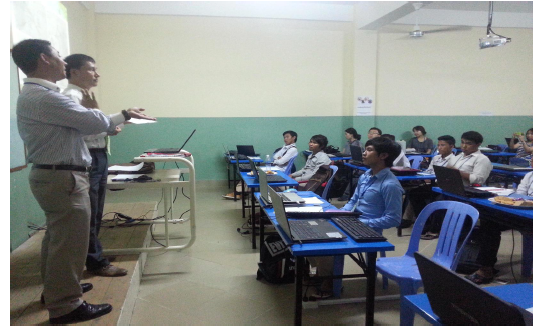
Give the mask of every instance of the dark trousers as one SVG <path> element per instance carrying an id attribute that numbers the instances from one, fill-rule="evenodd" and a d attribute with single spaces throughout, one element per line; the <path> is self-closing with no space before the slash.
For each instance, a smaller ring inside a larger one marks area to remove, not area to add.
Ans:
<path id="1" fill-rule="evenodd" d="M 432 191 L 430 186 L 424 185 L 410 190 L 407 195 L 410 203 L 413 209 L 416 216 L 417 217 L 426 206 L 432 202 L 441 200 L 443 198 L 442 195 L 437 194 Z M 428 232 L 438 234 L 440 232 L 445 214 L 445 210 L 437 211 L 432 214 L 427 221 L 423 229 L 423 233 Z"/>
<path id="2" fill-rule="evenodd" d="M 489 267 L 493 267 L 497 261 L 497 254 L 500 246 L 501 240 L 501 232 L 511 228 L 487 219 L 481 218 L 480 233 L 479 239 L 480 247 L 476 262 L 482 266 Z"/>
<path id="3" fill-rule="evenodd" d="M 88 270 L 95 270 L 101 268 L 110 264 L 110 263 L 106 258 L 102 256 L 102 246 L 98 237 L 101 225 L 102 218 L 105 199 L 108 170 L 108 161 L 106 149 L 89 149 L 92 157 L 92 169 L 90 173 L 90 198 L 91 208 L 90 231 L 89 246 L 86 261 L 86 266 Z"/>

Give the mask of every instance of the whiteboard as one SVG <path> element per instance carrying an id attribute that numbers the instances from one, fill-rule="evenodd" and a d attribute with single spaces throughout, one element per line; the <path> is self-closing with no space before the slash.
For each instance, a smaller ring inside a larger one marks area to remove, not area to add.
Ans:
<path id="1" fill-rule="evenodd" d="M 16 106 L 20 88 L 18 69 L 13 61 L 13 60 L 10 54 L 10 170 L 13 171 L 20 170 L 22 166 L 26 166 L 26 159 L 25 146 L 18 132 L 16 117 Z"/>

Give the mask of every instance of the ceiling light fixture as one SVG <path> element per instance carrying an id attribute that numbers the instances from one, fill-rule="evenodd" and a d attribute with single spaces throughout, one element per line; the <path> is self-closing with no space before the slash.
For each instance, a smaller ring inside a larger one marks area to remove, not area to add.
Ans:
<path id="1" fill-rule="evenodd" d="M 479 39 L 479 45 L 480 49 L 490 48 L 493 47 L 502 46 L 509 42 L 511 42 L 511 38 L 505 37 L 494 33 L 491 28 L 492 21 L 493 7 L 493 1 L 489 1 L 489 16 L 487 30 L 487 36 Z"/>

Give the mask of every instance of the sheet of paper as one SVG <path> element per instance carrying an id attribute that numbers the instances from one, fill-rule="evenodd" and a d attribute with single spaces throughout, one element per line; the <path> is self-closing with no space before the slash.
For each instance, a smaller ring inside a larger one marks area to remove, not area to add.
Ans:
<path id="1" fill-rule="evenodd" d="M 142 161 L 140 164 L 132 166 L 121 166 L 117 165 L 115 166 L 111 166 L 107 169 L 110 171 L 138 171 L 143 167 L 144 163 Z"/>
<path id="2" fill-rule="evenodd" d="M 305 204 L 316 205 L 321 205 L 325 203 L 319 199 L 315 197 L 305 197 L 307 198 L 302 198 L 305 200 Z"/>
<path id="3" fill-rule="evenodd" d="M 155 123 L 158 121 L 153 120 L 149 120 L 141 119 L 131 118 L 131 119 L 127 121 L 132 124 L 142 124 Z"/>
<path id="4" fill-rule="evenodd" d="M 323 211 L 322 207 L 285 207 L 285 211 L 288 212 L 323 212 Z"/>

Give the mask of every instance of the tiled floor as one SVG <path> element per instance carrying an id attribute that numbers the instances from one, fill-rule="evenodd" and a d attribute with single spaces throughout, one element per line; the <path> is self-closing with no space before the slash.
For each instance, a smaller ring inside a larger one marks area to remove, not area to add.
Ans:
<path id="1" fill-rule="evenodd" d="M 259 251 L 251 249 L 250 236 L 238 234 L 237 228 L 242 228 L 246 220 L 241 217 L 241 203 L 225 200 L 220 196 L 228 191 L 225 181 L 198 181 L 197 186 L 197 239 L 192 247 L 183 251 L 160 254 L 149 254 L 130 325 L 293 325 L 294 284 L 274 285 L 255 280 Z M 327 306 L 321 306 L 315 309 L 304 309 L 303 314 L 303 325 L 364 325 L 365 305 L 361 303 Z M 375 325 L 399 326 L 399 300 L 389 301 L 377 301 L 375 305 Z M 513 244 L 511 230 L 502 234 L 502 247 L 498 255 L 499 261 L 497 268 L 501 270 L 498 281 L 515 282 L 511 274 L 510 257 Z M 142 201 L 160 201 L 160 191 L 150 191 L 143 195 L 127 191 L 108 192 L 107 202 Z M 403 237 L 397 237 L 395 228 L 383 233 L 396 248 L 396 252 L 388 252 L 388 256 L 403 255 L 408 245 L 411 228 L 403 230 Z M 365 279 L 344 281 L 343 299 L 364 296 Z M 520 257 L 521 239 L 520 234 L 515 232 L 513 267 L 516 278 L 520 278 Z M 172 242 L 184 244 L 189 233 L 187 225 L 173 225 L 170 231 L 184 237 Z M 383 290 L 378 276 L 376 295 L 398 294 L 398 287 L 390 281 L 389 290 Z M 436 241 L 421 241 L 420 250 L 428 255 L 433 253 Z M 184 212 L 187 201 L 179 192 L 174 211 Z M 345 264 L 345 272 L 360 273 L 359 267 L 348 260 Z M 429 325 L 426 321 L 416 316 L 415 325 Z M 334 205 L 342 206 L 334 199 Z"/>

